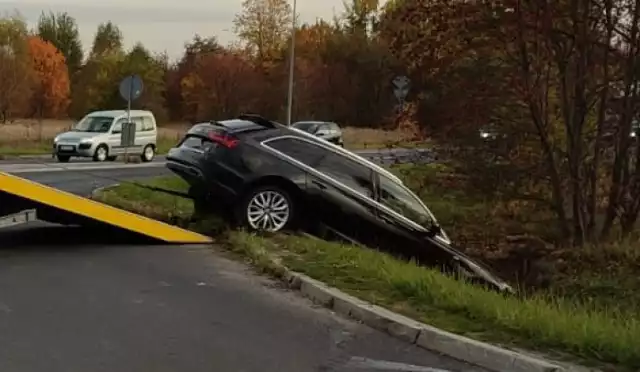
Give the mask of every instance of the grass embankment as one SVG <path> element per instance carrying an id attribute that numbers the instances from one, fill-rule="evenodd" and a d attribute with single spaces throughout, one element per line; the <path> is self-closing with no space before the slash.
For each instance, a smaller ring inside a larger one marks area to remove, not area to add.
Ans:
<path id="1" fill-rule="evenodd" d="M 637 237 L 626 240 L 585 247 L 580 249 L 572 247 L 556 247 L 543 241 L 552 230 L 555 223 L 554 216 L 534 205 L 521 205 L 517 201 L 489 200 L 475 194 L 473 188 L 465 187 L 462 180 L 445 167 L 432 165 L 424 166 L 401 165 L 393 168 L 395 172 L 423 199 L 455 241 L 470 254 L 490 262 L 506 277 L 530 287 L 535 286 L 535 292 L 544 292 L 576 302 L 589 302 L 591 306 L 600 308 L 604 311 L 614 311 L 640 314 L 640 277 L 637 272 L 640 265 L 640 241 Z M 523 235 L 533 238 L 519 246 L 507 237 Z"/>
<path id="2" fill-rule="evenodd" d="M 586 303 L 554 298 L 544 294 L 534 295 L 524 299 L 505 297 L 449 278 L 436 271 L 419 267 L 378 252 L 302 236 L 280 235 L 265 237 L 238 231 L 225 231 L 219 235 L 219 242 L 246 258 L 259 268 L 273 274 L 272 258 L 276 258 L 289 268 L 306 274 L 359 297 L 441 328 L 478 339 L 553 352 L 558 357 L 578 358 L 585 362 L 592 362 L 602 367 L 603 363 L 613 364 L 616 371 L 637 370 L 640 366 L 640 345 L 636 342 L 640 334 L 640 323 L 634 314 L 621 312 L 609 312 Z M 103 192 L 96 196 L 100 201 L 187 227 L 193 204 L 188 200 L 147 190 L 128 183 Z M 174 177 L 162 177 L 149 182 L 155 186 L 184 191 L 186 184 Z M 435 212 L 441 212 L 445 218 L 459 217 L 452 205 L 433 205 Z M 197 229 L 219 230 L 220 225 L 201 225 Z"/>

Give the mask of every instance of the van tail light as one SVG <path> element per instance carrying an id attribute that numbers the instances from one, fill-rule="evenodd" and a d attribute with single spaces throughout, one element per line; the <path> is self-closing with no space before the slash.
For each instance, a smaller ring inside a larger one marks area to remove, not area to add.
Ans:
<path id="1" fill-rule="evenodd" d="M 228 135 L 211 132 L 210 132 L 208 136 L 210 140 L 223 146 L 231 149 L 237 146 L 239 141 L 237 138 Z"/>

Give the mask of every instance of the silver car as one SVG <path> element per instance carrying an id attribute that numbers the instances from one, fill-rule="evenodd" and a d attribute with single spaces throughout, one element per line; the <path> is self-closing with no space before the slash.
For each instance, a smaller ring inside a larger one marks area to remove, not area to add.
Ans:
<path id="1" fill-rule="evenodd" d="M 87 157 L 100 162 L 107 160 L 113 161 L 120 155 L 139 155 L 144 162 L 151 162 L 155 156 L 157 147 L 157 129 L 155 117 L 152 112 L 143 110 L 130 110 L 130 121 L 135 124 L 135 132 L 134 145 L 126 147 L 121 143 L 123 125 L 128 119 L 126 110 L 113 110 L 111 111 L 99 111 L 91 112 L 80 120 L 70 131 L 62 133 L 55 137 L 53 145 L 53 155 L 61 162 L 68 162 L 71 157 Z"/>
<path id="2" fill-rule="evenodd" d="M 333 143 L 340 146 L 344 147 L 342 132 L 340 128 L 337 124 L 333 122 L 313 121 L 299 121 L 292 124 L 292 127 L 309 133 Z"/>

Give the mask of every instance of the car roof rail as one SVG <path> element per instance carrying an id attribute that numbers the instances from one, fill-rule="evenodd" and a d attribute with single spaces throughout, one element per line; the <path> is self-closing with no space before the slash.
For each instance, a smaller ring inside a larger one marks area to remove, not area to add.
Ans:
<path id="1" fill-rule="evenodd" d="M 277 125 L 273 122 L 257 114 L 240 114 L 239 116 L 238 114 L 238 119 L 250 121 L 261 126 L 269 128 L 277 128 Z"/>

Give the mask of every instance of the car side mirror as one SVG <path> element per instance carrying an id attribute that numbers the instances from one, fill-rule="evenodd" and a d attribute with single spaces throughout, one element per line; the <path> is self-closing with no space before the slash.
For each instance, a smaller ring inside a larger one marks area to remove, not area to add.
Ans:
<path id="1" fill-rule="evenodd" d="M 326 130 L 319 130 L 314 133 L 314 134 L 318 136 L 324 136 L 329 134 L 330 133 Z"/>
<path id="2" fill-rule="evenodd" d="M 432 224 L 428 229 L 426 233 L 430 238 L 432 238 L 442 233 L 442 228 L 437 224 Z"/>
<path id="3" fill-rule="evenodd" d="M 122 132 L 123 131 L 119 129 L 115 129 L 110 133 L 115 134 L 121 134 Z"/>

